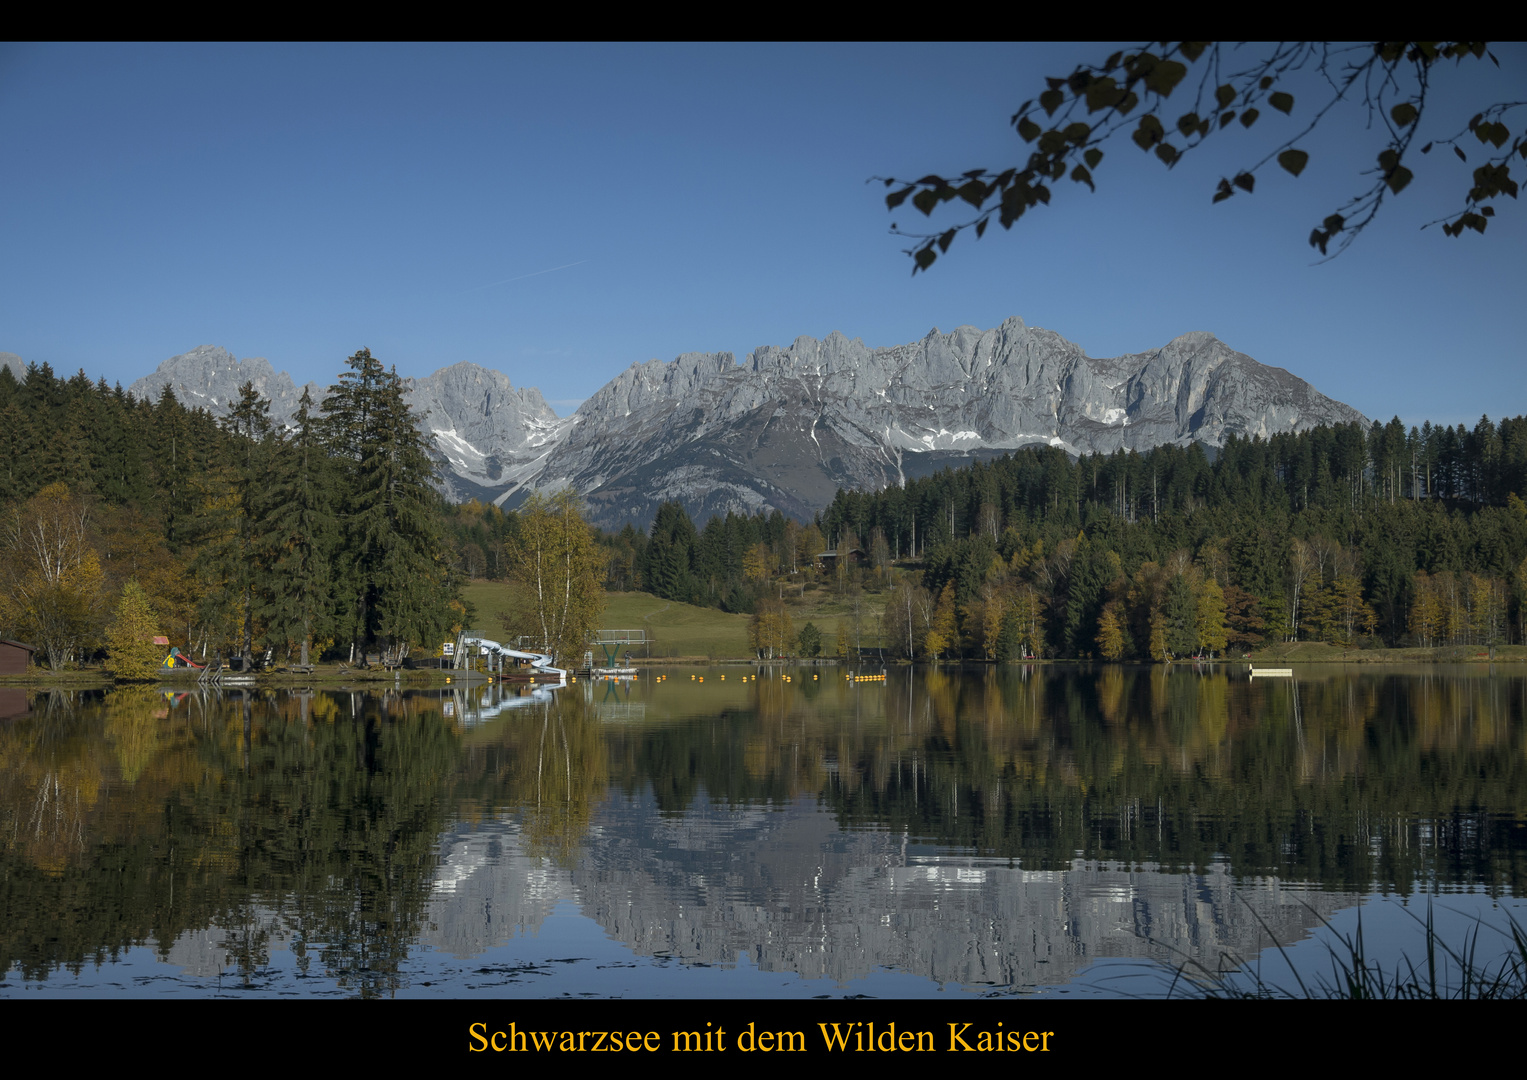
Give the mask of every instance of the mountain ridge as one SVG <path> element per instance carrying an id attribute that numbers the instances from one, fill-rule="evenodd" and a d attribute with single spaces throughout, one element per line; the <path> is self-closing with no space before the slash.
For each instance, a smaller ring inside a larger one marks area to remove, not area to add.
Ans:
<path id="1" fill-rule="evenodd" d="M 570 417 L 558 418 L 536 388 L 516 388 L 504 373 L 463 362 L 405 381 L 405 396 L 432 440 L 446 496 L 515 505 L 530 493 L 571 485 L 585 498 L 591 520 L 607 528 L 649 523 L 660 503 L 677 498 L 697 521 L 715 513 L 772 511 L 805 518 L 826 506 L 839 487 L 877 488 L 947 464 L 1039 444 L 1078 454 L 1197 442 L 1219 448 L 1231 435 L 1264 436 L 1334 423 L 1368 422 L 1360 412 L 1321 394 L 1301 378 L 1237 352 L 1208 331 L 1187 331 L 1155 350 L 1097 359 L 1060 335 L 1013 317 L 990 331 L 966 325 L 901 345 L 875 348 L 835 330 L 822 339 L 800 336 L 787 346 L 759 346 L 740 364 L 731 352 L 690 352 L 669 361 L 634 362 L 588 397 Z M 168 360 L 128 389 L 136 396 L 156 396 L 167 384 L 183 402 L 223 414 L 245 380 L 272 400 L 272 418 L 288 422 L 301 391 L 262 357 L 239 361 L 217 346 L 202 346 Z M 309 382 L 316 403 L 327 389 Z"/>

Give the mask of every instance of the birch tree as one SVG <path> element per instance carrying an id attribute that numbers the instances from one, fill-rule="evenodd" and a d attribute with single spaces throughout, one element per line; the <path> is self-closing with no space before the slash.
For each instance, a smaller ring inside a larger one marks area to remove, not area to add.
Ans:
<path id="1" fill-rule="evenodd" d="M 556 658 L 570 656 L 582 649 L 604 612 L 604 594 L 601 582 L 604 566 L 591 529 L 579 513 L 577 496 L 568 488 L 549 496 L 532 495 L 520 509 L 519 537 L 506 550 L 510 574 L 530 607 L 530 620 L 544 650 Z M 524 621 L 505 617 L 505 625 L 522 625 Z"/>
<path id="2" fill-rule="evenodd" d="M 97 552 L 91 542 L 88 508 L 63 483 L 48 485 L 8 516 L 3 533 L 3 558 L 0 562 L 0 624 L 7 624 L 41 649 L 53 671 L 61 670 L 75 652 L 98 638 L 101 629 L 104 577 Z"/>

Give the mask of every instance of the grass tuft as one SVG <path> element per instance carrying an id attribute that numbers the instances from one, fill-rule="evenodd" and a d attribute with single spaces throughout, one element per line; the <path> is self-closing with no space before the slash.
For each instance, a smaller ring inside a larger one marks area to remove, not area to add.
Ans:
<path id="1" fill-rule="evenodd" d="M 1355 933 L 1343 936 L 1317 914 L 1337 942 L 1327 944 L 1332 973 L 1308 984 L 1260 916 L 1252 912 L 1274 943 L 1298 986 L 1296 992 L 1266 981 L 1259 969 L 1225 955 L 1215 971 L 1192 959 L 1178 965 L 1167 995 L 1237 1000 L 1292 999 L 1401 1000 L 1527 1000 L 1527 931 L 1506 911 L 1508 926 L 1504 931 L 1477 918 L 1456 948 L 1443 941 L 1435 927 L 1432 905 L 1429 901 L 1424 919 L 1408 911 L 1424 927 L 1425 959 L 1421 966 L 1404 954 L 1390 972 L 1367 955 L 1360 911 Z M 1487 932 L 1509 937 L 1512 947 L 1498 962 L 1480 961 L 1480 934 Z"/>

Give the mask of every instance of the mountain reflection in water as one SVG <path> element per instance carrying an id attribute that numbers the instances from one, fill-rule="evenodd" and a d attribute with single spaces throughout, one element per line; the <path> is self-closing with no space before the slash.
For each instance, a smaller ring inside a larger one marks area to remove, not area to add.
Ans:
<path id="1" fill-rule="evenodd" d="M 0 724 L 1 995 L 104 992 L 407 995 L 594 993 L 639 996 L 1004 993 L 1082 986 L 1108 957 L 1138 961 L 1164 992 L 1172 966 L 1189 960 L 1210 969 L 1303 939 L 1382 893 L 1500 906 L 1520 917 L 1527 844 L 1524 677 L 1483 668 L 1303 668 L 1295 680 L 1247 680 L 1244 668 L 1051 667 L 890 671 L 885 681 L 849 682 L 841 670 L 728 667 L 626 683 L 580 683 L 555 693 L 482 686 L 429 691 L 179 694 L 145 690 L 9 694 Z"/>

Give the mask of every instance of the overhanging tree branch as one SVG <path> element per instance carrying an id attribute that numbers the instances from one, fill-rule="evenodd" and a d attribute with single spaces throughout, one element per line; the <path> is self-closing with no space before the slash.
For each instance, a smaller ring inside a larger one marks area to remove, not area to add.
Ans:
<path id="1" fill-rule="evenodd" d="M 1360 91 L 1370 127 L 1376 117 L 1388 135 L 1369 185 L 1311 231 L 1309 243 L 1327 257 L 1333 240 L 1338 255 L 1371 223 L 1387 196 L 1400 194 L 1414 176 L 1405 161 L 1427 101 L 1433 68 L 1441 60 L 1495 59 L 1483 42 L 1380 42 L 1338 47 L 1318 42 L 1281 43 L 1245 70 L 1221 78 L 1224 45 L 1206 42 L 1164 42 L 1114 54 L 1098 66 L 1080 65 L 1067 77 L 1046 78 L 1047 90 L 1021 106 L 1010 120 L 1021 139 L 1035 146 L 1024 165 L 996 171 L 978 167 L 951 178 L 932 174 L 915 181 L 874 177 L 893 190 L 885 199 L 891 211 L 908 201 L 927 218 L 942 204 L 961 200 L 977 212 L 967 220 L 935 232 L 891 231 L 917 242 L 905 251 L 914 259 L 913 273 L 928 269 L 961 232 L 971 228 L 979 239 L 994 216 L 1007 230 L 1033 207 L 1051 202 L 1054 182 L 1067 178 L 1095 190 L 1094 174 L 1105 157 L 1103 145 L 1133 124 L 1130 140 L 1170 168 L 1214 133 L 1236 122 L 1250 130 L 1266 107 L 1292 116 L 1296 99 L 1281 86 L 1288 75 L 1313 65 L 1329 88 L 1329 96 L 1299 133 L 1279 143 L 1256 163 L 1218 181 L 1212 203 L 1255 189 L 1255 173 L 1270 161 L 1298 177 L 1311 156 L 1298 145 L 1320 125 L 1335 106 Z M 1518 195 L 1507 163 L 1514 154 L 1527 159 L 1527 138 L 1510 130 L 1500 118 L 1522 102 L 1493 104 L 1479 113 L 1459 135 L 1422 146 L 1449 145 L 1466 160 L 1457 143 L 1467 132 L 1503 151 L 1475 170 L 1462 212 L 1443 229 L 1453 237 L 1467 228 L 1482 232 L 1494 209 L 1480 204 L 1501 194 Z M 1166 100 L 1202 61 L 1193 105 L 1168 126 L 1162 121 Z"/>

